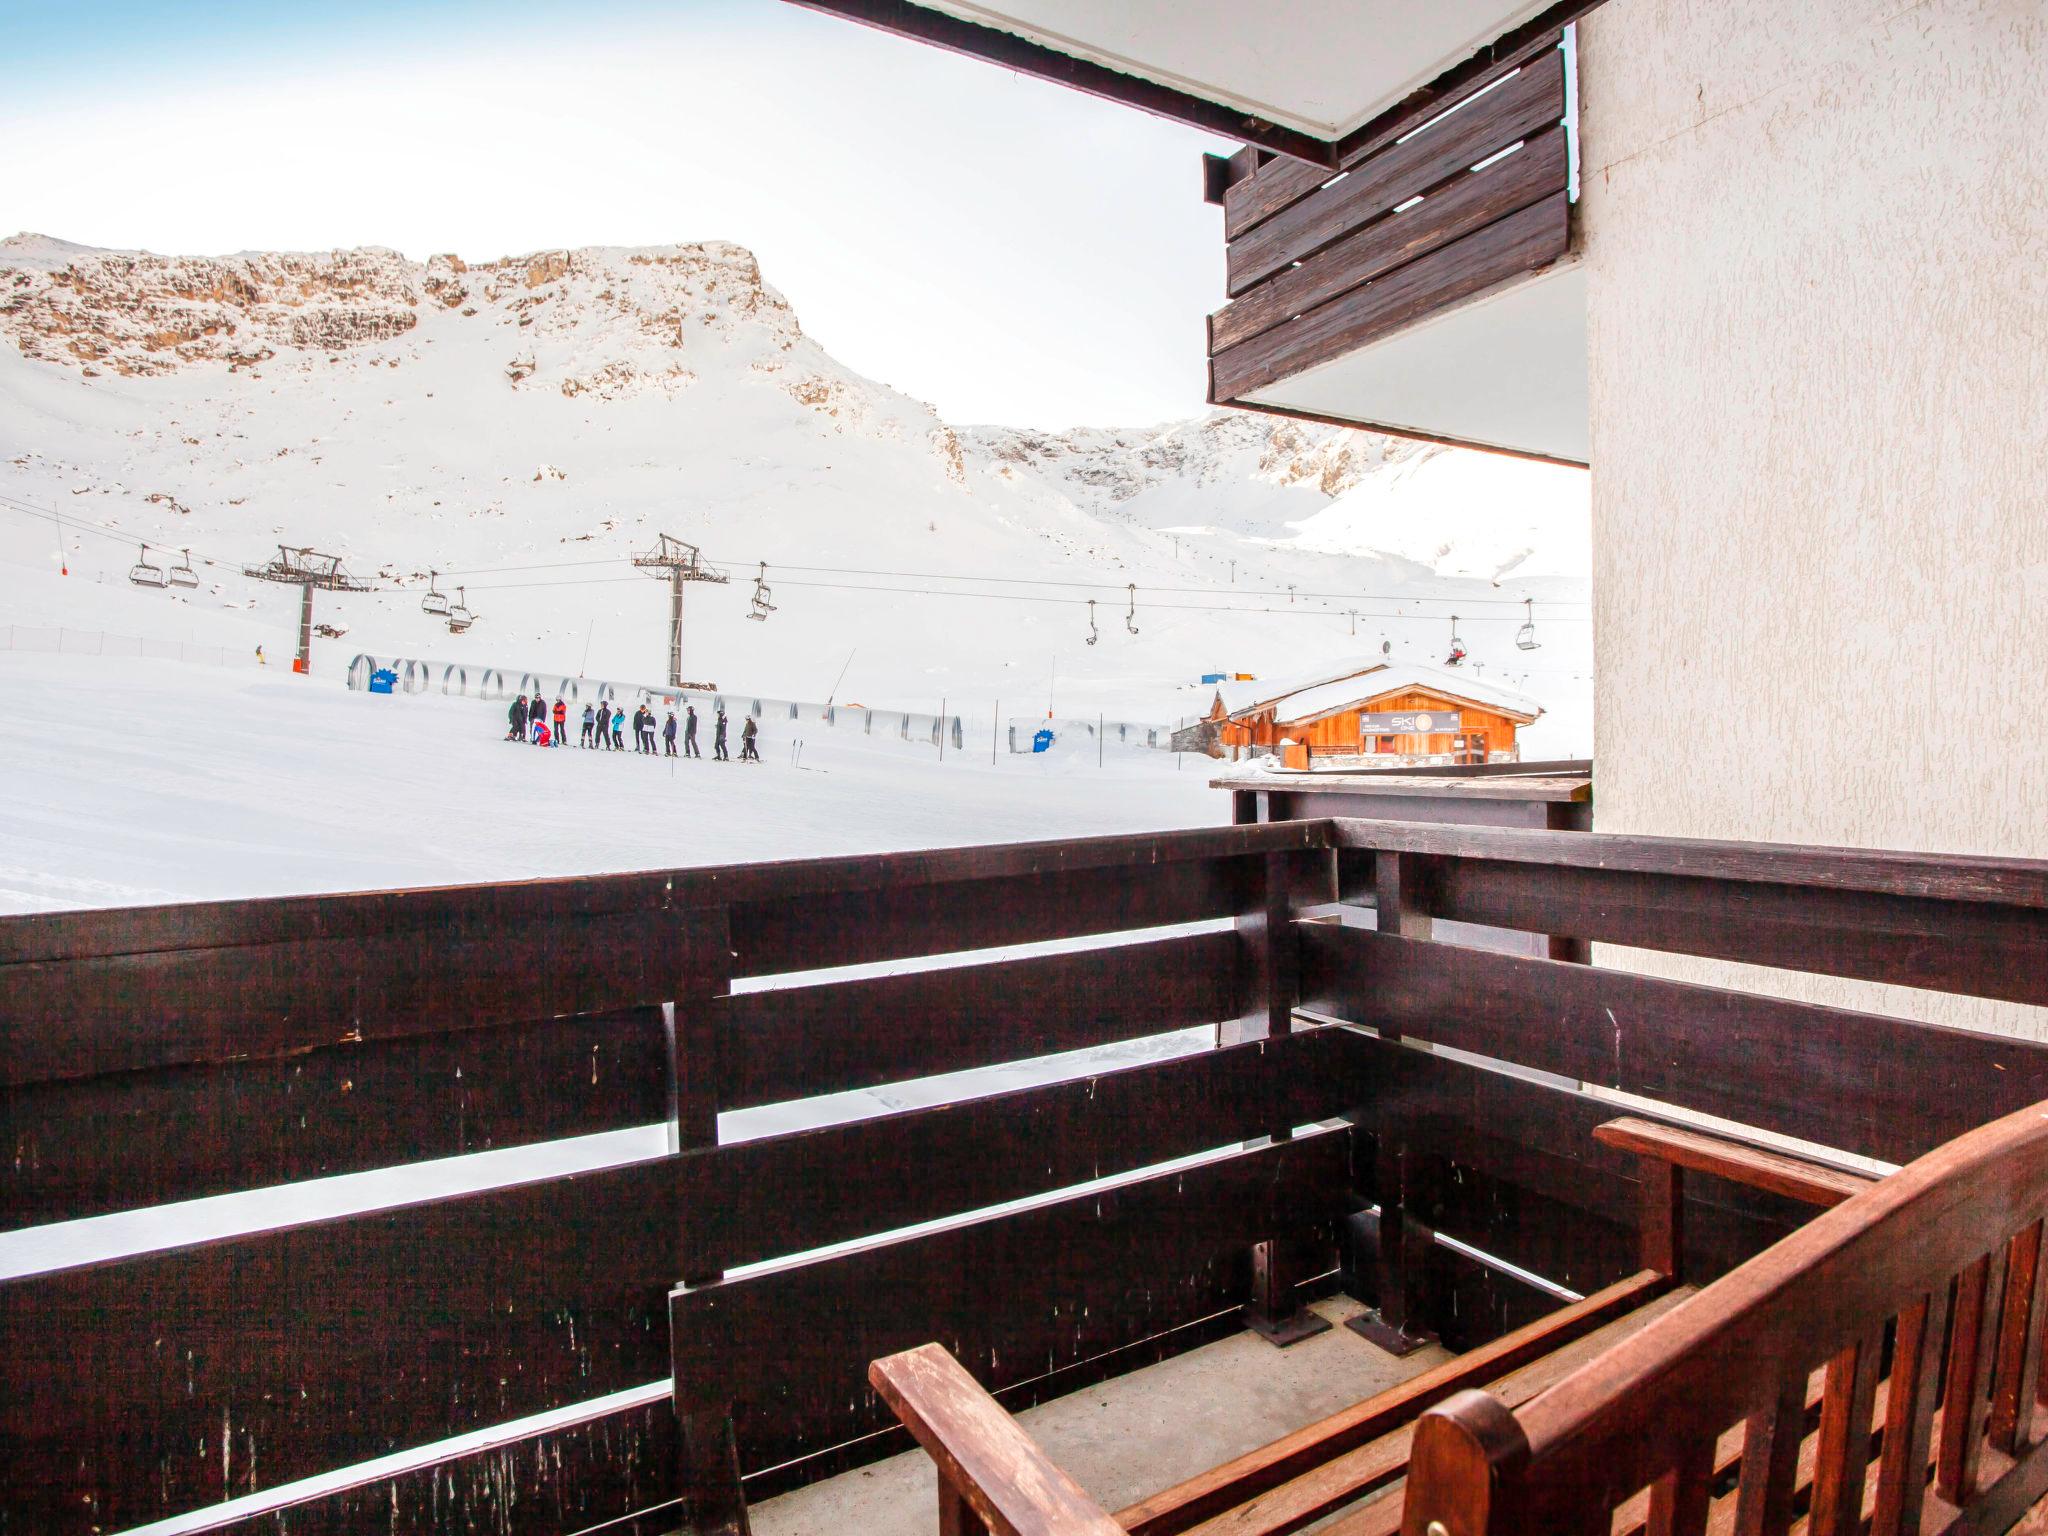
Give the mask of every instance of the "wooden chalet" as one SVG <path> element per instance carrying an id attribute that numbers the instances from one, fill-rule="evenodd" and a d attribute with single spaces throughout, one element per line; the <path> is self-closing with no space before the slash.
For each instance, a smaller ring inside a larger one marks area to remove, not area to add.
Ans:
<path id="1" fill-rule="evenodd" d="M 1540 704 L 1460 671 L 1396 663 L 1375 663 L 1350 673 L 1254 698 L 1232 709 L 1219 691 L 1210 708 L 1216 753 L 1236 760 L 1245 755 L 1273 754 L 1289 767 L 1406 767 L 1514 762 L 1519 756 L 1515 732 L 1541 716 Z"/>
<path id="2" fill-rule="evenodd" d="M 1597 444 L 1599 813 L 1578 783 L 1480 787 L 1514 765 L 1459 766 L 1468 787 L 1246 772 L 1228 824 L 1173 832 L 472 886 L 0 918 L 0 1536 L 88 1536 L 156 1528 L 266 1536 L 378 1531 L 550 1536 L 836 1531 L 1015 1536 L 1703 1536 L 1993 1536 L 2048 1510 L 2048 749 L 2019 715 L 1963 733 L 1931 700 L 1955 672 L 2042 663 L 2037 584 L 1985 575 L 2048 568 L 2029 445 L 2048 440 L 2039 253 L 2048 237 L 2048 33 L 2029 4 L 1468 0 L 1431 6 L 808 0 L 818 8 L 1228 135 L 1246 147 L 1206 162 L 1233 295 L 1206 333 L 1214 399 L 1582 463 Z M 1275 730 L 1438 697 L 1514 723 L 1519 707 L 1349 676 L 1324 714 L 1274 701 Z M 1853 623 L 1856 665 L 1817 674 L 1784 658 L 1830 654 Z"/>

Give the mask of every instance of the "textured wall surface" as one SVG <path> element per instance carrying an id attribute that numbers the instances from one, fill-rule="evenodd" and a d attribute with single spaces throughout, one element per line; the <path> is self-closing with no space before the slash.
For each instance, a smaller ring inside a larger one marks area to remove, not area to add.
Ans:
<path id="1" fill-rule="evenodd" d="M 1581 25 L 1582 244 L 1588 267 L 1596 617 L 1597 821 L 1599 830 L 2048 857 L 2048 216 L 2048 7 L 2035 0 L 1611 0 Z M 1824 985 L 1785 989 L 2048 1037 L 2048 1012 Z M 1643 965 L 1720 980 L 1737 974 L 1643 959 Z"/>

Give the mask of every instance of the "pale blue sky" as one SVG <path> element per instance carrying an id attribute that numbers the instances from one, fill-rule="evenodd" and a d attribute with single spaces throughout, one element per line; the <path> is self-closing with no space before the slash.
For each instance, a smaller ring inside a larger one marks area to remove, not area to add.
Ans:
<path id="1" fill-rule="evenodd" d="M 1222 302 L 1220 215 L 1200 202 L 1199 153 L 1228 144 L 1122 108 L 771 0 L 395 3 L 166 5 L 117 0 L 28 5 L 0 0 L 0 49 L 10 58 L 0 117 L 9 164 L 0 181 L 0 225 L 93 244 L 183 253 L 374 244 L 483 259 L 549 246 L 726 238 L 751 246 L 811 332 L 848 364 L 930 401 L 952 422 L 1135 424 L 1203 410 L 1202 315 Z"/>

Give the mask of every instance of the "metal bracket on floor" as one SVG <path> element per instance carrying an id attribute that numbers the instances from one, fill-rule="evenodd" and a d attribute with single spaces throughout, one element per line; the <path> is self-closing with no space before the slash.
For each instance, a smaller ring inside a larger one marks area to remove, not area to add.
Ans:
<path id="1" fill-rule="evenodd" d="M 1398 1359 L 1439 1340 L 1424 1323 L 1427 1255 L 1435 1240 L 1431 1230 L 1398 1208 L 1383 1209 L 1376 1215 L 1362 1211 L 1351 1218 L 1354 1263 L 1369 1262 L 1376 1278 L 1378 1307 L 1346 1320 L 1346 1326 L 1373 1345 Z"/>
<path id="2" fill-rule="evenodd" d="M 1250 1298 L 1242 1312 L 1247 1325 L 1276 1347 L 1285 1347 L 1330 1330 L 1332 1323 L 1295 1299 L 1295 1288 L 1289 1281 L 1289 1268 L 1275 1241 L 1255 1243 L 1251 1250 L 1252 1280 Z"/>

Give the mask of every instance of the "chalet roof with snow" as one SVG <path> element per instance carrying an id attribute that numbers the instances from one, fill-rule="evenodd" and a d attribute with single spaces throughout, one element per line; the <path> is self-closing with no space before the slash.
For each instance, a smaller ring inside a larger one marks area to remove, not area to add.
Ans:
<path id="1" fill-rule="evenodd" d="M 1406 663 L 1384 663 L 1268 698 L 1234 712 L 1232 717 L 1271 708 L 1278 726 L 1299 726 L 1398 692 L 1427 691 L 1453 701 L 1468 703 L 1529 723 L 1543 713 L 1542 706 L 1531 698 L 1461 671 Z"/>
<path id="2" fill-rule="evenodd" d="M 1377 658 L 1352 662 L 1335 670 L 1325 668 L 1309 674 L 1277 679 L 1228 681 L 1216 685 L 1212 714 L 1216 705 L 1220 705 L 1224 714 L 1233 717 L 1259 708 L 1291 695 L 1319 686 L 1357 678 L 1384 667 L 1387 663 Z"/>

